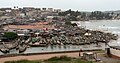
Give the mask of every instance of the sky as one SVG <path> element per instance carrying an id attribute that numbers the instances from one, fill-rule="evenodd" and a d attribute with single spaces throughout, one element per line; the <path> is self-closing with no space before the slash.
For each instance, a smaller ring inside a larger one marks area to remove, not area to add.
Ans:
<path id="1" fill-rule="evenodd" d="M 120 0 L 0 0 L 0 8 L 6 7 L 10 7 L 14 8 L 12 7 L 17 6 L 21 8 L 22 7 L 33 7 L 40 8 L 44 7 L 49 8 L 59 8 L 65 10 L 69 9 L 83 11 L 109 11 L 107 10 L 111 11 L 116 10 L 120 10 Z"/>

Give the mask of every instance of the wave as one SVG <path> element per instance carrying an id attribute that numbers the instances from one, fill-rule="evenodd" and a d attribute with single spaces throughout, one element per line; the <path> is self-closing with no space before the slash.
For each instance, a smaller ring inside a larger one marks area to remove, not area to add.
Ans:
<path id="1" fill-rule="evenodd" d="M 119 27 L 107 27 L 99 26 L 99 28 L 111 29 L 120 29 Z"/>

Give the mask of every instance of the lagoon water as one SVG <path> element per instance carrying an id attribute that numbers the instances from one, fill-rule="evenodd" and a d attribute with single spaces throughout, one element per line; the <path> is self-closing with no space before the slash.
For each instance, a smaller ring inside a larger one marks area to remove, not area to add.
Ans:
<path id="1" fill-rule="evenodd" d="M 82 50 L 98 50 L 98 49 L 104 49 L 105 48 L 105 44 L 104 43 L 99 43 L 97 46 L 96 44 L 91 44 L 91 45 L 80 45 L 80 46 L 77 46 L 77 45 L 50 45 L 48 47 L 31 47 L 26 49 L 26 51 L 25 52 L 23 52 L 23 54 L 26 54 L 26 53 L 42 53 L 42 52 L 78 51 L 79 50 L 82 49 Z M 18 53 L 18 50 L 15 49 L 10 50 L 10 53 L 7 54 L 20 54 Z M 0 52 L 0 55 L 6 55 L 1 52 Z M 99 46 L 98 45 L 99 45 Z M 102 46 L 101 46 L 102 45 Z"/>
<path id="2" fill-rule="evenodd" d="M 78 25 L 87 29 L 96 30 L 100 30 L 105 32 L 109 32 L 114 34 L 118 34 L 119 36 L 120 37 L 120 20 L 99 20 L 95 21 L 84 21 L 86 22 L 80 21 L 72 21 L 75 23 L 80 24 Z M 86 50 L 99 49 L 105 49 L 105 44 L 101 43 L 99 43 L 100 47 L 99 46 L 98 48 L 96 44 L 86 45 L 74 46 L 76 45 L 60 45 L 62 46 L 58 45 L 53 46 L 49 45 L 48 47 L 34 47 L 26 48 L 28 49 L 24 52 L 22 53 L 37 53 L 46 52 L 50 52 L 65 51 L 74 51 L 82 49 L 82 50 Z M 108 44 L 110 45 L 113 46 L 111 45 L 116 46 L 120 46 L 120 38 L 119 39 L 116 41 L 112 41 Z M 19 54 L 17 50 L 13 49 L 14 50 L 11 50 L 9 54 Z M 4 55 L 1 51 L 0 54 L 0 55 Z"/>

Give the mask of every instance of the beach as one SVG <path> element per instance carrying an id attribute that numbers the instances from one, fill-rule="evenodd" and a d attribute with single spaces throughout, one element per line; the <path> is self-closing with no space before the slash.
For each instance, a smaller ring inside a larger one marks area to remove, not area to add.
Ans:
<path id="1" fill-rule="evenodd" d="M 58 56 L 62 56 L 65 55 L 69 57 L 79 57 L 79 52 L 71 52 L 69 53 L 60 53 L 50 54 L 46 54 L 34 55 L 24 56 L 20 56 L 10 57 L 0 58 L 0 63 L 4 63 L 6 61 L 12 61 L 15 60 L 13 61 L 25 59 L 30 60 L 41 60 L 48 59 L 52 57 Z"/>

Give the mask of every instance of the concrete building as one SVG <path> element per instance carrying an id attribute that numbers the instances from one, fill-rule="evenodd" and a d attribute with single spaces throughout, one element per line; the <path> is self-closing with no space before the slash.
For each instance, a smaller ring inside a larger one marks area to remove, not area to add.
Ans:
<path id="1" fill-rule="evenodd" d="M 106 52 L 108 56 L 116 59 L 120 59 L 120 46 L 111 46 L 111 47 L 106 49 L 107 52 Z"/>
<path id="2" fill-rule="evenodd" d="M 53 8 L 48 8 L 47 11 L 52 12 L 53 12 Z"/>
<path id="3" fill-rule="evenodd" d="M 46 8 L 42 8 L 42 11 L 46 11 L 47 9 Z"/>
<path id="4" fill-rule="evenodd" d="M 54 17 L 55 16 L 47 16 L 47 21 L 52 21 Z"/>
<path id="5" fill-rule="evenodd" d="M 1 11 L 12 10 L 11 8 L 0 8 Z"/>
<path id="6" fill-rule="evenodd" d="M 5 12 L 11 12 L 13 10 L 5 10 Z"/>
<path id="7" fill-rule="evenodd" d="M 21 18 L 22 17 L 25 17 L 25 13 L 20 13 Z"/>
<path id="8" fill-rule="evenodd" d="M 35 8 L 33 7 L 23 7 L 23 9 L 28 11 L 33 10 L 35 10 Z"/>
<path id="9" fill-rule="evenodd" d="M 54 9 L 54 12 L 61 12 L 61 9 Z"/>
<path id="10" fill-rule="evenodd" d="M 0 9 L 0 15 L 3 16 L 3 15 L 5 12 L 6 11 L 1 11 Z"/>

